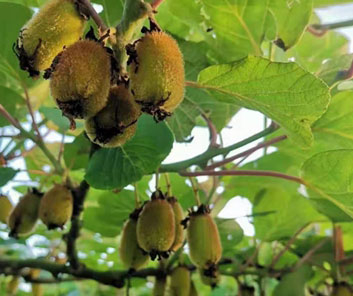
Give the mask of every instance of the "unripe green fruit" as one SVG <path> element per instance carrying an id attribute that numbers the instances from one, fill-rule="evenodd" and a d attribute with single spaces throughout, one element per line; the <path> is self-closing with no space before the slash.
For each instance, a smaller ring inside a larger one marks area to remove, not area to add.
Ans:
<path id="1" fill-rule="evenodd" d="M 111 56 L 101 43 L 91 40 L 82 40 L 75 43 L 67 48 L 55 58 L 50 75 L 50 87 L 52 96 L 65 116 L 70 119 L 75 118 L 88 118 L 95 115 L 106 106 L 110 89 L 111 77 Z"/>
<path id="2" fill-rule="evenodd" d="M 190 286 L 190 291 L 189 296 L 198 296 L 198 294 L 197 290 L 193 281 L 191 279 Z"/>
<path id="3" fill-rule="evenodd" d="M 85 21 L 78 11 L 77 7 L 74 0 L 49 0 L 21 30 L 20 36 L 16 48 L 17 54 L 19 58 L 21 69 L 28 71 L 31 77 L 39 76 L 39 71 L 49 68 L 53 60 L 58 53 L 62 51 L 63 47 L 68 46 L 79 40 L 83 32 Z"/>
<path id="4" fill-rule="evenodd" d="M 184 239 L 184 228 L 182 224 L 180 223 L 184 220 L 183 214 L 183 210 L 180 205 L 179 201 L 174 197 L 169 197 L 167 200 L 171 205 L 173 209 L 175 220 L 175 239 L 173 244 L 170 250 L 175 252 L 183 245 Z"/>
<path id="5" fill-rule="evenodd" d="M 189 223 L 187 230 L 187 236 L 189 247 L 190 253 L 190 257 L 193 263 L 200 268 L 204 269 L 208 269 L 214 267 L 218 263 L 221 258 L 222 254 L 222 248 L 219 234 L 217 226 L 214 220 L 210 215 L 210 211 L 207 206 L 201 205 L 197 211 L 190 214 L 190 218 Z"/>
<path id="6" fill-rule="evenodd" d="M 125 223 L 122 233 L 121 241 L 120 242 L 119 253 L 121 260 L 126 268 L 130 270 L 130 269 L 137 270 L 143 266 L 148 262 L 149 258 L 139 246 L 137 242 L 136 227 L 137 229 L 137 218 L 140 210 L 136 210 L 135 212 L 131 214 L 129 219 Z"/>
<path id="7" fill-rule="evenodd" d="M 107 106 L 94 116 L 86 120 L 85 127 L 86 132 L 91 141 L 103 147 L 107 147 L 109 148 L 121 146 L 135 134 L 137 126 L 137 121 L 141 113 L 139 106 L 135 102 L 129 90 L 122 83 L 118 86 L 111 88 Z"/>
<path id="8" fill-rule="evenodd" d="M 190 290 L 190 272 L 187 267 L 183 266 L 179 266 L 174 269 L 171 274 L 170 289 L 170 295 L 173 296 L 189 296 Z"/>
<path id="9" fill-rule="evenodd" d="M 8 225 L 11 230 L 8 236 L 14 237 L 18 237 L 18 235 L 25 235 L 31 232 L 35 226 L 38 218 L 39 207 L 41 198 L 43 194 L 39 192 L 35 189 L 33 189 L 22 197 L 18 203 L 14 208 L 11 213 L 8 220 Z"/>
<path id="10" fill-rule="evenodd" d="M 152 196 L 152 199 L 144 205 L 143 209 L 138 219 L 137 226 L 137 238 L 139 246 L 148 253 L 150 254 L 152 260 L 163 257 L 167 258 L 169 255 L 169 251 L 175 239 L 175 222 L 173 208 L 160 191 L 156 191 Z"/>
<path id="11" fill-rule="evenodd" d="M 166 288 L 166 277 L 162 277 L 164 276 L 160 277 L 156 277 L 154 286 L 153 291 L 153 296 L 165 296 Z"/>
<path id="12" fill-rule="evenodd" d="M 8 220 L 8 218 L 13 208 L 13 206 L 8 197 L 1 195 L 0 196 L 0 222 L 6 224 Z"/>
<path id="13" fill-rule="evenodd" d="M 151 31 L 146 33 L 143 37 L 132 45 L 127 47 L 128 54 L 130 55 L 129 64 L 130 87 L 135 99 L 142 107 L 142 111 L 151 114 L 158 121 L 162 120 L 173 112 L 182 101 L 184 97 L 184 86 L 185 82 L 184 73 L 184 64 L 182 55 L 177 43 L 171 36 L 163 32 L 157 31 Z"/>
<path id="14" fill-rule="evenodd" d="M 341 282 L 343 283 L 335 283 L 333 287 L 333 290 L 331 296 L 353 296 L 353 290 L 347 283 Z"/>
<path id="15" fill-rule="evenodd" d="M 220 280 L 220 275 L 218 269 L 219 268 L 216 268 L 211 270 L 199 269 L 200 278 L 203 284 L 207 285 L 213 288 L 215 288 L 218 284 Z"/>
<path id="16" fill-rule="evenodd" d="M 12 276 L 11 280 L 8 282 L 6 288 L 7 296 L 15 296 L 20 282 L 20 277 L 18 276 Z"/>
<path id="17" fill-rule="evenodd" d="M 66 186 L 57 184 L 45 194 L 41 200 L 39 210 L 39 217 L 49 230 L 57 228 L 63 228 L 67 221 L 71 218 L 73 209 L 73 197 L 71 192 Z"/>

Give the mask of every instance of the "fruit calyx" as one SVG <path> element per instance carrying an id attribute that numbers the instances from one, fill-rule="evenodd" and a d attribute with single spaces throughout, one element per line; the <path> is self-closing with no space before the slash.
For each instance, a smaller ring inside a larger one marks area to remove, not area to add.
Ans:
<path id="1" fill-rule="evenodd" d="M 196 216 L 200 215 L 209 214 L 211 213 L 211 209 L 210 209 L 209 205 L 202 204 L 198 206 L 196 210 L 195 210 L 192 208 L 188 210 L 188 216 L 180 222 L 183 226 L 185 230 L 186 229 L 191 216 Z"/>

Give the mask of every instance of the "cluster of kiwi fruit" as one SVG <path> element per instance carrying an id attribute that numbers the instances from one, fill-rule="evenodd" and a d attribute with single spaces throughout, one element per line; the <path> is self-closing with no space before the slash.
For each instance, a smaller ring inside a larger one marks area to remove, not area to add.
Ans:
<path id="1" fill-rule="evenodd" d="M 119 252 L 121 260 L 127 269 L 132 270 L 136 270 L 144 266 L 149 260 L 149 256 L 152 260 L 168 258 L 171 252 L 176 252 L 183 246 L 185 238 L 184 229 L 187 228 L 187 239 L 189 250 L 190 259 L 199 270 L 201 279 L 203 283 L 212 287 L 216 286 L 219 281 L 219 273 L 217 264 L 221 258 L 222 252 L 222 248 L 219 234 L 217 226 L 210 214 L 209 206 L 201 205 L 195 210 L 190 210 L 188 215 L 185 219 L 182 207 L 176 198 L 163 193 L 158 189 L 151 195 L 151 199 L 145 203 L 142 207 L 134 210 L 125 224 L 122 232 Z M 170 283 L 166 289 L 166 276 L 157 276 L 154 289 L 154 295 L 164 295 L 164 290 L 169 289 L 173 295 L 193 295 L 194 286 L 191 280 L 190 271 L 185 264 L 180 264 L 170 272 Z"/>
<path id="2" fill-rule="evenodd" d="M 9 236 L 16 238 L 20 236 L 26 235 L 33 231 L 39 218 L 46 225 L 49 230 L 57 228 L 63 228 L 67 221 L 71 218 L 73 209 L 73 194 L 67 185 L 55 184 L 51 189 L 44 194 L 35 188 L 30 188 L 25 195 L 22 196 L 16 206 L 13 206 L 8 197 L 4 195 L 0 195 L 0 222 L 8 224 L 10 231 Z"/>
<path id="3" fill-rule="evenodd" d="M 171 36 L 164 32 L 150 19 L 150 29 L 142 28 L 143 36 L 130 44 L 126 44 L 126 53 L 129 57 L 125 65 L 118 65 L 113 50 L 105 44 L 105 40 L 109 37 L 110 31 L 97 40 L 92 29 L 82 38 L 86 20 L 89 16 L 79 0 L 49 0 L 40 10 L 22 29 L 15 48 L 15 52 L 20 62 L 20 68 L 27 71 L 31 77 L 38 77 L 43 70 L 45 79 L 50 79 L 50 86 L 51 94 L 62 113 L 71 121 L 71 127 L 75 129 L 75 119 L 84 119 L 86 134 L 92 142 L 103 147 L 117 147 L 122 145 L 135 134 L 138 117 L 144 112 L 152 115 L 156 121 L 160 121 L 171 115 L 177 106 L 182 102 L 184 95 L 184 65 L 182 55 L 177 43 Z"/>

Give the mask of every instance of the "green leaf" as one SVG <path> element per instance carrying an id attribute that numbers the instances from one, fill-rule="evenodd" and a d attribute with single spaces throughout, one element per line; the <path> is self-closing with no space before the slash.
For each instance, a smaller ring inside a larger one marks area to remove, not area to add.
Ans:
<path id="1" fill-rule="evenodd" d="M 108 27 L 115 27 L 119 22 L 121 18 L 123 13 L 123 9 L 124 1 L 108 0 L 95 0 L 91 2 L 93 2 L 99 4 L 103 6 L 103 10 L 100 14 L 100 15 L 104 22 Z"/>
<path id="2" fill-rule="evenodd" d="M 91 144 L 90 142 L 83 133 L 74 139 L 73 143 L 65 144 L 64 149 L 64 159 L 67 167 L 73 170 L 81 169 L 86 167 L 88 163 Z"/>
<path id="3" fill-rule="evenodd" d="M 262 240 L 270 241 L 289 238 L 300 228 L 308 223 L 324 219 L 321 215 L 317 213 L 310 203 L 302 196 L 297 193 L 288 193 L 285 188 L 267 188 L 258 194 L 254 201 L 253 213 L 259 212 L 274 211 L 274 213 L 263 216 L 256 215 L 254 218 L 254 222 L 256 237 Z"/>
<path id="4" fill-rule="evenodd" d="M 234 63 L 214 66 L 209 67 L 201 72 L 199 76 L 199 83 L 198 87 L 202 87 L 210 91 L 218 100 L 232 104 L 242 106 L 251 109 L 258 110 L 282 126 L 293 140 L 304 146 L 311 146 L 313 139 L 310 126 L 314 122 L 325 112 L 330 99 L 329 89 L 323 82 L 310 73 L 304 70 L 293 63 L 275 63 L 259 57 L 253 57 L 251 56 Z"/>
<path id="5" fill-rule="evenodd" d="M 221 240 L 223 251 L 223 256 L 231 256 L 233 255 L 236 248 L 236 245 L 242 240 L 243 236 L 243 231 L 242 229 L 237 222 L 233 219 L 221 219 L 217 218 L 219 219 L 215 219 L 219 232 Z"/>
<path id="6" fill-rule="evenodd" d="M 39 111 L 43 113 L 45 117 L 53 122 L 53 123 L 59 127 L 60 132 L 64 132 L 68 130 L 70 127 L 70 122 L 68 118 L 64 116 L 63 115 L 61 110 L 57 108 L 45 107 L 40 107 Z"/>
<path id="7" fill-rule="evenodd" d="M 22 96 L 20 95 L 16 92 L 11 89 L 6 87 L 0 86 L 0 104 L 2 104 L 7 111 L 14 117 L 19 120 L 23 118 L 25 115 L 27 110 L 25 106 L 25 102 Z M 11 124 L 2 116 L 0 116 L 0 127 L 7 126 Z"/>
<path id="8" fill-rule="evenodd" d="M 280 40 L 281 45 L 280 47 L 286 50 L 296 44 L 299 39 L 302 35 L 305 30 L 307 25 L 309 22 L 312 11 L 313 2 L 312 0 L 300 1 L 291 1 L 275 0 L 271 1 L 270 8 L 273 12 L 277 21 L 278 31 L 278 37 Z"/>
<path id="9" fill-rule="evenodd" d="M 353 180 L 352 176 L 353 166 L 353 150 L 347 149 L 340 150 L 335 150 L 318 153 L 309 159 L 303 164 L 302 171 L 302 178 L 308 183 L 309 195 L 318 210 L 334 221 L 352 221 L 353 215 L 353 193 L 352 189 Z"/>
<path id="10" fill-rule="evenodd" d="M 94 232 L 97 232 L 104 236 L 109 237 L 114 237 L 120 234 L 124 222 L 128 219 L 129 215 L 134 209 L 134 192 L 127 190 L 122 190 L 119 194 L 114 194 L 111 192 L 105 192 L 101 194 L 98 198 L 98 206 L 87 207 L 84 212 L 84 219 L 83 227 Z"/>
<path id="11" fill-rule="evenodd" d="M 289 273 L 284 276 L 283 277 L 273 293 L 273 296 L 284 296 L 282 295 L 291 296 L 305 296 L 305 283 L 313 276 L 313 272 L 311 266 L 305 264 L 297 270 L 295 272 Z"/>
<path id="12" fill-rule="evenodd" d="M 320 7 L 333 5 L 337 5 L 347 3 L 352 3 L 352 0 L 314 0 L 314 6 L 316 7 Z"/>
<path id="13" fill-rule="evenodd" d="M 95 188 L 102 189 L 122 188 L 130 183 L 138 181 L 146 174 L 154 172 L 160 164 L 170 152 L 173 144 L 173 136 L 170 130 L 164 122 L 156 123 L 151 116 L 142 115 L 138 122 L 138 126 L 135 136 L 123 146 L 115 149 L 101 149 L 94 154 L 89 163 L 85 178 L 89 184 Z"/>
<path id="14" fill-rule="evenodd" d="M 8 167 L 0 167 L 0 186 L 3 186 L 7 184 L 7 182 L 8 182 L 13 179 L 18 172 L 18 171 Z"/>
<path id="15" fill-rule="evenodd" d="M 274 252 L 274 250 L 272 244 L 273 243 L 263 242 L 260 247 L 257 258 L 258 264 L 260 264 L 262 266 L 269 266 L 271 263 L 273 258 Z"/>

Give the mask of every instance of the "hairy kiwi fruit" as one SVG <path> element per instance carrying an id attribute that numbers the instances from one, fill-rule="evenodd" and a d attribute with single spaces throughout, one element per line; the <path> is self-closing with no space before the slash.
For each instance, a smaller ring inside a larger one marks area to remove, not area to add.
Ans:
<path id="1" fill-rule="evenodd" d="M 39 210 L 39 217 L 49 230 L 57 228 L 63 228 L 67 221 L 71 218 L 73 209 L 73 197 L 71 192 L 67 186 L 63 185 L 56 184 L 48 191 L 47 191 L 41 200 Z"/>
<path id="2" fill-rule="evenodd" d="M 166 287 L 167 281 L 166 276 L 160 275 L 162 276 L 156 276 L 154 285 L 152 295 L 155 296 L 165 296 L 166 294 Z"/>
<path id="3" fill-rule="evenodd" d="M 211 216 L 209 207 L 201 204 L 197 210 L 189 214 L 189 221 L 187 229 L 187 236 L 189 247 L 190 253 L 190 257 L 193 263 L 200 268 L 203 269 L 212 271 L 221 258 L 222 254 L 222 247 L 218 230 L 217 226 L 215 222 Z"/>
<path id="4" fill-rule="evenodd" d="M 130 270 L 137 270 L 143 266 L 148 262 L 149 258 L 147 254 L 139 247 L 137 240 L 136 230 L 137 226 L 137 222 L 138 216 L 141 210 L 142 209 L 136 209 L 132 214 L 131 212 L 129 219 L 126 221 L 122 231 L 121 241 L 120 242 L 119 253 L 121 260 L 126 268 Z"/>
<path id="5" fill-rule="evenodd" d="M 28 22 L 21 30 L 15 49 L 20 62 L 21 69 L 28 71 L 30 76 L 34 77 L 38 76 L 40 71 L 44 70 L 49 67 L 57 54 L 62 51 L 63 47 L 68 46 L 79 40 L 82 35 L 85 23 L 85 19 L 80 13 L 76 4 L 76 0 L 49 0 Z"/>
<path id="6" fill-rule="evenodd" d="M 334 283 L 333 288 L 333 290 L 331 296 L 352 296 L 353 294 L 353 290 L 350 285 L 344 282 L 339 282 L 341 283 Z"/>
<path id="7" fill-rule="evenodd" d="M 176 198 L 174 197 L 168 197 L 167 199 L 168 201 L 171 205 L 173 209 L 175 220 L 175 239 L 173 244 L 170 250 L 175 252 L 183 245 L 184 239 L 184 228 L 182 224 L 181 224 L 183 220 L 183 210 L 180 204 Z"/>
<path id="8" fill-rule="evenodd" d="M 130 87 L 135 99 L 142 107 L 142 111 L 153 115 L 156 121 L 162 120 L 171 114 L 182 101 L 184 97 L 184 86 L 185 82 L 184 73 L 184 64 L 182 55 L 177 43 L 171 36 L 166 33 L 161 31 L 151 22 L 151 30 L 144 30 L 145 35 L 133 44 L 127 46 L 127 52 L 129 56 L 128 62 L 129 66 Z"/>
<path id="9" fill-rule="evenodd" d="M 12 276 L 11 280 L 8 282 L 6 288 L 7 296 L 15 296 L 17 293 L 18 287 L 20 282 L 20 278 L 17 276 Z"/>
<path id="10" fill-rule="evenodd" d="M 86 39 L 76 42 L 62 51 L 54 60 L 50 70 L 46 72 L 46 77 L 50 77 L 50 87 L 51 93 L 58 106 L 61 110 L 69 119 L 82 118 L 86 119 L 95 115 L 106 106 L 110 88 L 112 73 L 111 63 L 112 57 L 109 51 L 98 41 Z"/>
<path id="11" fill-rule="evenodd" d="M 25 235 L 31 232 L 35 226 L 38 219 L 38 216 L 40 201 L 43 194 L 34 188 L 32 188 L 22 197 L 18 203 L 13 209 L 9 217 L 8 221 L 8 225 L 11 231 L 10 230 L 9 236 L 17 238 L 20 235 Z"/>
<path id="12" fill-rule="evenodd" d="M 128 88 L 124 84 L 120 84 L 111 88 L 108 100 L 107 106 L 105 107 L 94 116 L 85 121 L 85 129 L 88 136 L 91 141 L 99 146 L 111 148 L 121 146 L 135 134 L 137 126 L 137 121 L 141 113 L 139 106 L 135 102 Z"/>
<path id="13" fill-rule="evenodd" d="M 13 208 L 13 206 L 7 196 L 1 195 L 0 196 L 0 222 L 6 224 L 9 216 Z"/>
<path id="14" fill-rule="evenodd" d="M 168 258 L 170 249 L 174 242 L 175 238 L 175 222 L 174 213 L 172 207 L 160 190 L 158 190 L 152 194 L 151 200 L 144 205 L 137 222 L 137 238 L 139 246 L 150 255 L 151 259 L 153 260 L 157 257 L 159 259 L 164 258 Z"/>
<path id="15" fill-rule="evenodd" d="M 169 289 L 170 291 L 170 295 L 175 296 L 189 296 L 190 292 L 190 272 L 186 266 L 180 265 L 172 270 L 170 277 L 170 285 Z"/>

